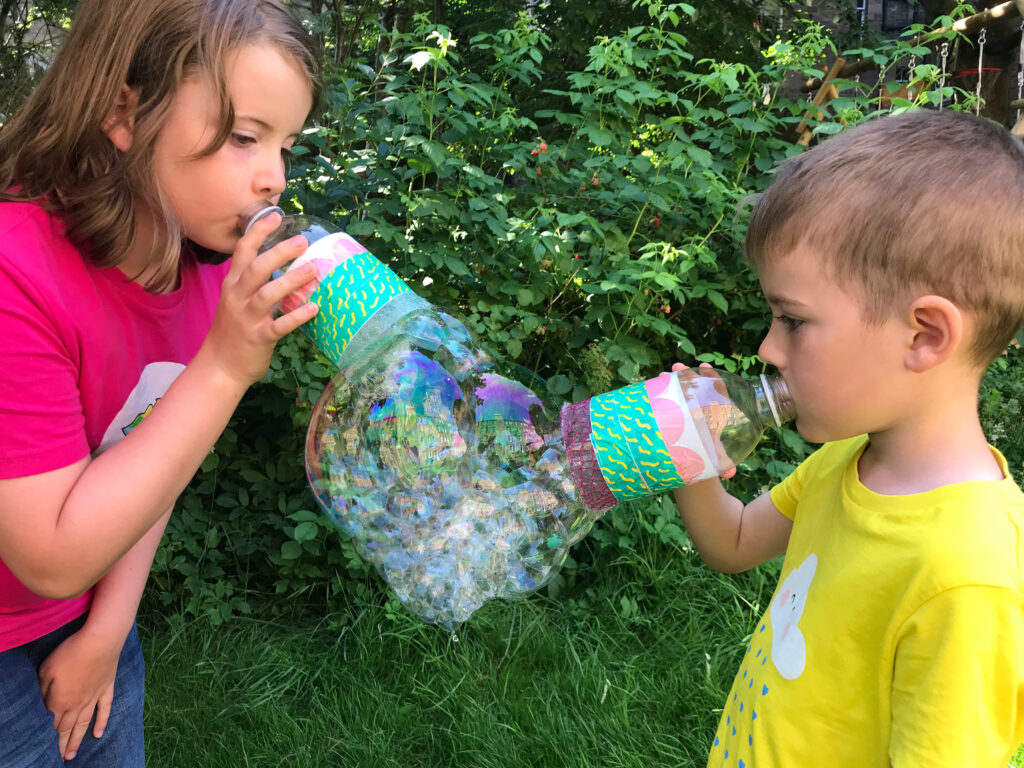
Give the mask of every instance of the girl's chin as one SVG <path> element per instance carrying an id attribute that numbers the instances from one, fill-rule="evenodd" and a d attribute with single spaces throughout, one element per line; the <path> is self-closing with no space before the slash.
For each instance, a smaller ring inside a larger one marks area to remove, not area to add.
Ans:
<path id="1" fill-rule="evenodd" d="M 222 263 L 231 257 L 231 252 L 226 253 L 216 249 L 208 247 L 197 242 L 189 240 L 188 243 L 198 262 L 204 264 L 218 264 Z"/>

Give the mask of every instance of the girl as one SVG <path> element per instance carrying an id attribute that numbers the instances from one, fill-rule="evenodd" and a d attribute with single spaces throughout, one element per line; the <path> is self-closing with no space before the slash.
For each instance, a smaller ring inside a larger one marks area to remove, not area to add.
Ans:
<path id="1" fill-rule="evenodd" d="M 265 374 L 275 342 L 316 314 L 309 304 L 274 319 L 273 304 L 314 277 L 310 267 L 268 282 L 273 271 L 300 253 L 305 244 L 288 241 L 257 256 L 257 247 L 278 222 L 271 216 L 242 237 L 241 220 L 250 205 L 277 200 L 285 187 L 284 160 L 319 94 L 317 59 L 301 26 L 274 0 L 83 0 L 65 45 L 35 93 L 0 131 L 0 464 L 0 764 L 5 766 L 142 765 L 143 667 L 133 619 L 154 553 L 175 499 L 211 449 L 247 387 Z M 210 254 L 233 254 L 230 264 L 200 264 Z"/>

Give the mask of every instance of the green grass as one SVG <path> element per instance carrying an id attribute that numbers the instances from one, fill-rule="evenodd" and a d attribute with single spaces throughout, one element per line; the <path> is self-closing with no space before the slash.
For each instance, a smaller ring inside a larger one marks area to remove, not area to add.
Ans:
<path id="1" fill-rule="evenodd" d="M 139 620 L 147 661 L 147 746 L 150 766 L 516 766 L 703 766 L 720 710 L 752 627 L 770 594 L 774 577 L 764 574 L 724 577 L 705 570 L 694 553 L 651 540 L 600 569 L 590 569 L 556 601 L 543 596 L 487 604 L 453 636 L 382 605 L 333 605 L 316 614 L 309 606 L 294 607 L 277 621 L 236 619 L 221 628 L 163 620 L 149 607 Z"/>
<path id="2" fill-rule="evenodd" d="M 751 632 L 774 588 L 778 561 L 752 573 L 727 577 L 705 569 L 694 552 L 636 532 L 632 550 L 603 547 L 600 552 L 619 552 L 618 559 L 583 569 L 557 600 L 538 595 L 522 601 L 487 603 L 454 637 L 385 604 L 336 604 L 320 608 L 283 598 L 263 605 L 266 612 L 287 606 L 277 619 L 236 619 L 216 629 L 206 620 L 189 623 L 163 618 L 148 604 L 138 621 L 148 663 L 146 719 L 148 764 L 154 768 L 249 766 L 487 767 L 627 768 L 704 766 L 720 709 Z M 1012 764 L 1024 768 L 1024 749 Z"/>

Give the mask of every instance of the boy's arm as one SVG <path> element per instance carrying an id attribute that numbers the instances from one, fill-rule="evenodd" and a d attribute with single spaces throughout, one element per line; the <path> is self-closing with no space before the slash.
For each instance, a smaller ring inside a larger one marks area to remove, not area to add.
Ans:
<path id="1" fill-rule="evenodd" d="M 105 728 L 113 697 L 113 685 L 121 650 L 135 620 L 137 610 L 158 544 L 171 514 L 169 509 L 153 528 L 113 566 L 95 587 L 91 607 L 85 624 L 52 652 L 39 668 L 39 680 L 46 707 L 53 713 L 61 754 L 64 760 L 73 759 L 95 710 L 96 718 L 93 734 L 98 739 Z"/>
<path id="2" fill-rule="evenodd" d="M 709 567 L 722 572 L 737 572 L 747 570 L 785 552 L 792 526 L 792 520 L 783 515 L 772 501 L 769 493 L 765 493 L 744 506 L 740 500 L 727 493 L 719 479 L 714 478 L 674 490 L 675 500 L 684 524 L 702 559 Z"/>

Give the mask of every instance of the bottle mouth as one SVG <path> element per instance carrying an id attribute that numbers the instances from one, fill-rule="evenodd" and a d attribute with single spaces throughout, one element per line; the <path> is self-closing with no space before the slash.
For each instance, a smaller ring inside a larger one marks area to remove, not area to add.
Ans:
<path id="1" fill-rule="evenodd" d="M 769 379 L 766 375 L 761 374 L 760 378 L 762 390 L 767 401 L 775 422 L 775 426 L 779 428 L 783 424 L 796 418 L 796 411 L 795 404 L 785 381 L 779 376 L 775 376 Z"/>
<path id="2" fill-rule="evenodd" d="M 255 222 L 275 212 L 279 214 L 283 217 L 285 212 L 278 206 L 273 204 L 268 201 L 260 201 L 247 207 L 239 217 L 240 225 L 243 235 L 246 235 Z"/>

